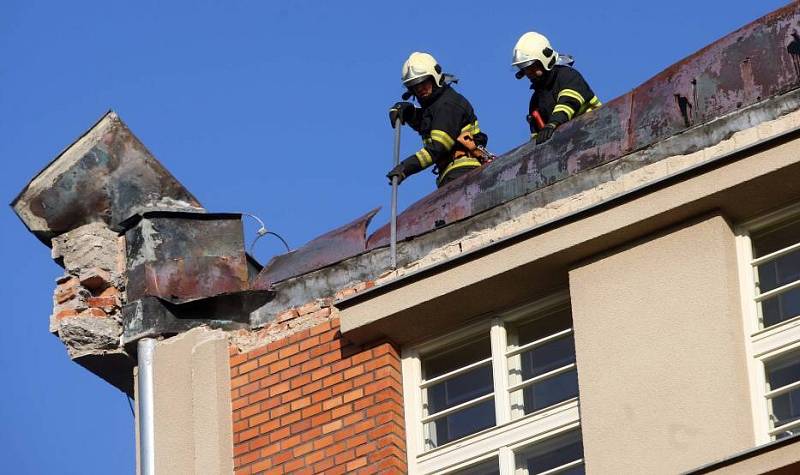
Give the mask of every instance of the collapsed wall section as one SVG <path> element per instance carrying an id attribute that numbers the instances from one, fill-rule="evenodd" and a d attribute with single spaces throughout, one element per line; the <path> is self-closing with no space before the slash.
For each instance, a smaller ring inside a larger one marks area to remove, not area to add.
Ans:
<path id="1" fill-rule="evenodd" d="M 125 239 L 109 229 L 102 223 L 92 223 L 74 229 L 52 239 L 52 257 L 63 266 L 65 273 L 57 279 L 53 300 L 54 306 L 49 325 L 50 332 L 58 336 L 67 349 L 70 358 L 129 394 L 133 391 L 131 371 L 135 363 L 120 345 L 122 331 L 122 307 L 125 297 Z"/>

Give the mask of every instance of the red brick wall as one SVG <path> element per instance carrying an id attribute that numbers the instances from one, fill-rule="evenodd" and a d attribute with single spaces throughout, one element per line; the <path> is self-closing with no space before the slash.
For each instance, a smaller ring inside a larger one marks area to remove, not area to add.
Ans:
<path id="1" fill-rule="evenodd" d="M 351 344 L 341 337 L 338 318 L 333 319 L 246 353 L 240 353 L 232 346 L 231 354 L 235 474 L 310 474 L 314 473 L 393 474 L 407 473 L 406 464 L 400 364 L 398 352 L 389 342 L 362 347 Z"/>

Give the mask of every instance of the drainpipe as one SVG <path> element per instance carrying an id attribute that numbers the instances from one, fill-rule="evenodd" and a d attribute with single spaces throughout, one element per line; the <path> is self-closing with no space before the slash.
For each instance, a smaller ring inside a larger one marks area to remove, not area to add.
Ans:
<path id="1" fill-rule="evenodd" d="M 152 338 L 143 338 L 138 341 L 138 408 L 140 475 L 155 475 L 154 441 L 154 406 L 153 402 L 154 396 L 153 361 L 156 340 Z"/>

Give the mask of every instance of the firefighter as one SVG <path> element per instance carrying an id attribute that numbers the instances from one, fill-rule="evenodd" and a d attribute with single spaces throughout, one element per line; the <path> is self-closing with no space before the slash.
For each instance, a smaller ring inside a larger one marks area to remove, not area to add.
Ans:
<path id="1" fill-rule="evenodd" d="M 478 121 L 471 104 L 453 88 L 434 57 L 427 53 L 413 52 L 402 67 L 402 82 L 408 90 L 402 97 L 406 100 L 414 96 L 421 107 L 415 107 L 411 102 L 398 102 L 389 109 L 389 118 L 393 128 L 397 118 L 419 133 L 422 138 L 423 147 L 387 173 L 390 183 L 396 175 L 399 184 L 408 176 L 434 165 L 433 173 L 437 176 L 437 186 L 441 187 L 468 172 L 481 166 L 483 158 L 482 154 L 488 138 L 479 128 Z"/>
<path id="2" fill-rule="evenodd" d="M 531 98 L 527 120 L 530 126 L 531 138 L 538 144 L 543 143 L 550 139 L 557 128 L 569 120 L 600 107 L 601 103 L 581 74 L 569 65 L 557 64 L 559 55 L 552 48 L 548 39 L 537 32 L 528 32 L 521 36 L 513 50 L 512 66 L 516 66 L 519 70 L 516 74 L 517 80 L 526 77 L 531 81 L 534 92 Z"/>

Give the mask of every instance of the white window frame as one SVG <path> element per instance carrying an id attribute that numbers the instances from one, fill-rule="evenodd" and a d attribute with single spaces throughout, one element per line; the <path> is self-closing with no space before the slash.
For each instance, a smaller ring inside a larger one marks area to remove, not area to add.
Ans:
<path id="1" fill-rule="evenodd" d="M 580 428 L 578 397 L 569 399 L 521 417 L 512 413 L 510 387 L 514 386 L 507 376 L 509 355 L 518 350 L 513 342 L 509 342 L 505 325 L 569 307 L 569 294 L 565 291 L 504 313 L 484 318 L 479 322 L 442 337 L 417 345 L 402 349 L 402 363 L 408 465 L 410 474 L 447 474 L 495 457 L 499 459 L 500 473 L 504 475 L 516 473 L 515 451 L 540 441 Z M 421 355 L 474 336 L 485 335 L 489 333 L 491 343 L 496 425 L 425 452 L 422 406 L 423 396 L 420 386 L 422 380 Z"/>
<path id="2" fill-rule="evenodd" d="M 753 257 L 751 234 L 758 232 L 779 222 L 795 218 L 800 220 L 800 203 L 788 207 L 741 224 L 735 228 L 737 250 L 741 301 L 750 386 L 752 405 L 752 415 L 754 423 L 754 437 L 758 446 L 775 440 L 770 422 L 769 391 L 765 373 L 767 364 L 795 350 L 800 351 L 800 315 L 766 328 L 760 328 L 758 302 L 756 298 L 756 262 Z"/>

